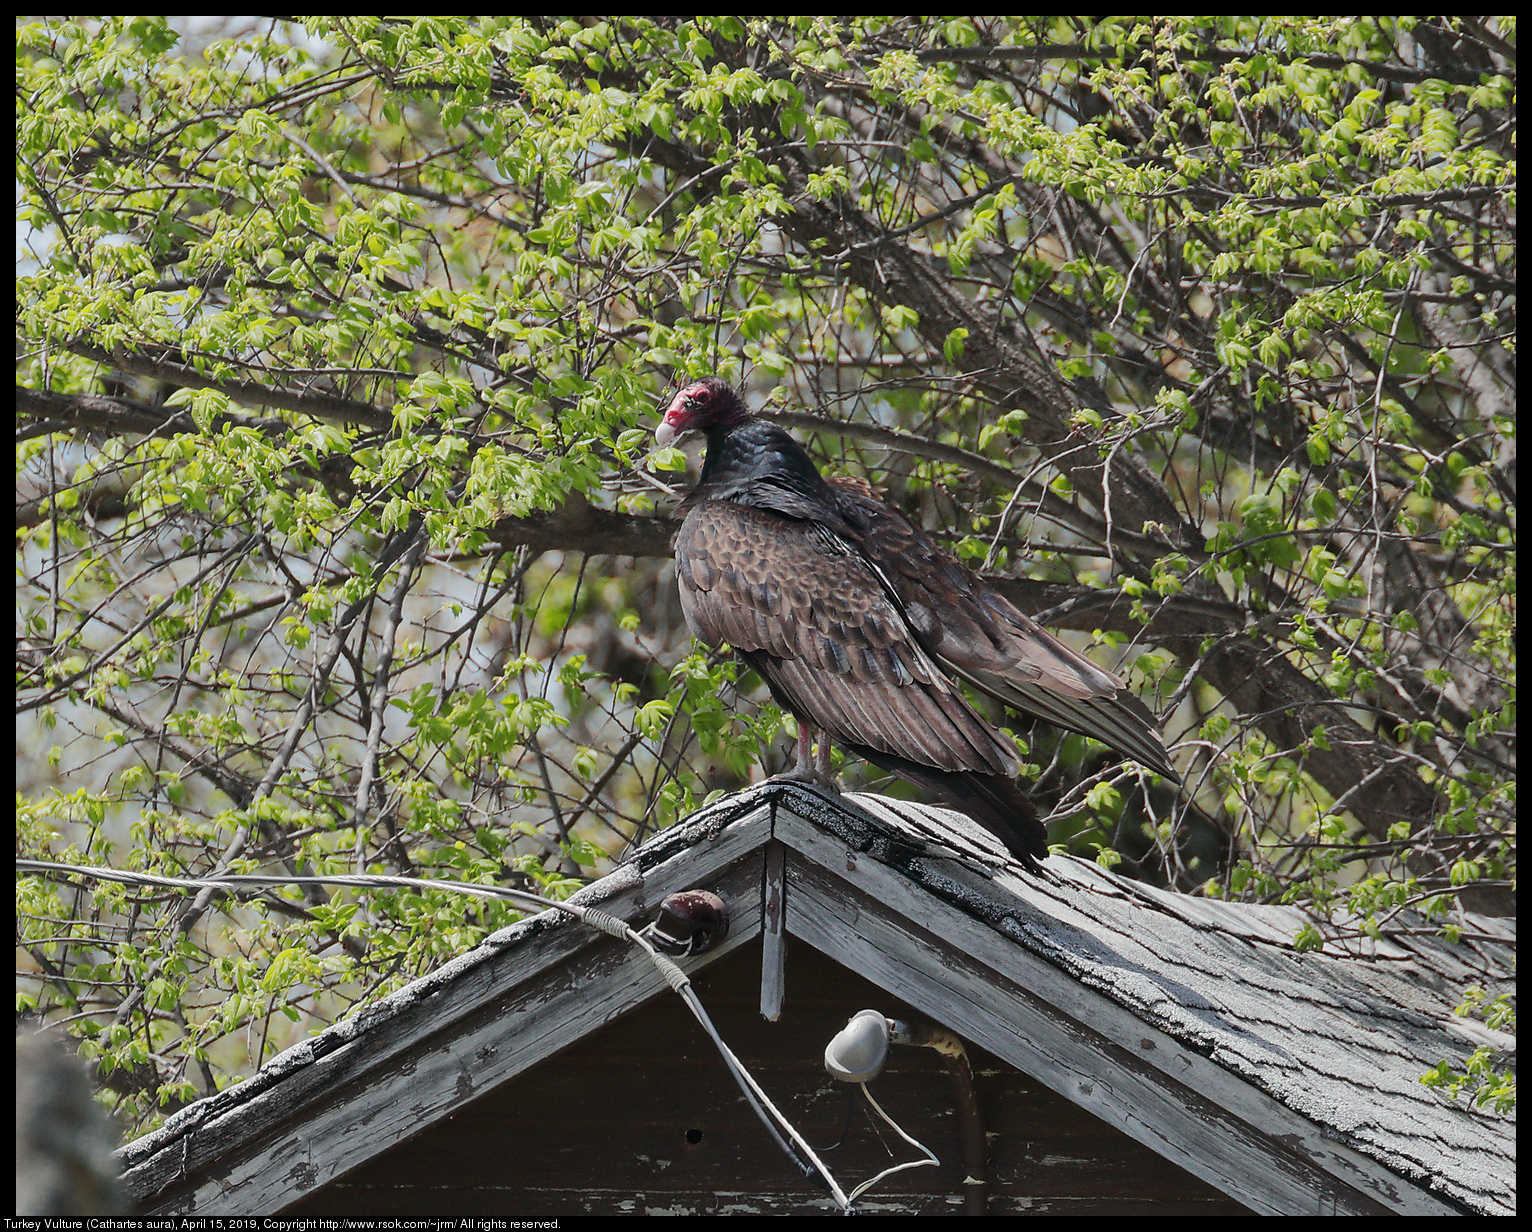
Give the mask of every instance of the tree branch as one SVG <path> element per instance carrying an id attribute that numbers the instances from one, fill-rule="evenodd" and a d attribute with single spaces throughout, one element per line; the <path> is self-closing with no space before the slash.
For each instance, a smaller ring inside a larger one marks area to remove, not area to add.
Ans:
<path id="1" fill-rule="evenodd" d="M 392 426 L 392 415 L 371 405 L 329 394 L 289 391 L 234 377 L 213 378 L 206 376 L 190 364 L 169 357 L 175 350 L 167 347 L 161 357 L 156 358 L 143 352 L 118 348 L 110 352 L 81 341 L 70 347 L 75 353 L 122 371 L 188 388 L 216 390 L 243 404 L 265 406 L 307 414 L 317 419 L 342 423 L 355 423 L 374 430 L 386 430 Z"/>

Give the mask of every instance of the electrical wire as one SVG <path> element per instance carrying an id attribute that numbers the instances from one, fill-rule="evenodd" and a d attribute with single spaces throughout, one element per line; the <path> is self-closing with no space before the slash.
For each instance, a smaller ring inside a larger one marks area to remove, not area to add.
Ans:
<path id="1" fill-rule="evenodd" d="M 852 1203 L 864 1192 L 885 1178 L 898 1172 L 914 1168 L 929 1166 L 939 1166 L 939 1160 L 928 1148 L 905 1132 L 886 1112 L 873 1097 L 865 1081 L 858 1084 L 870 1105 L 889 1126 L 904 1140 L 921 1151 L 927 1158 L 907 1162 L 890 1167 L 854 1189 L 848 1198 Z"/>
<path id="2" fill-rule="evenodd" d="M 250 890 L 295 885 L 327 885 L 365 889 L 431 889 L 511 902 L 517 905 L 560 911 L 591 927 L 639 946 L 649 957 L 672 989 L 680 996 L 714 1044 L 744 1096 L 775 1141 L 805 1178 L 820 1181 L 843 1211 L 850 1213 L 855 1197 L 882 1178 L 904 1168 L 925 1165 L 925 1160 L 892 1168 L 862 1185 L 849 1198 L 819 1156 L 756 1082 L 717 1032 L 683 970 L 622 919 L 598 909 L 554 900 L 506 887 L 381 874 L 347 874 L 304 876 L 271 876 L 256 874 L 226 874 L 201 878 L 177 877 L 103 867 L 48 862 L 16 858 L 17 872 L 69 875 L 136 886 L 184 889 Z M 869 1101 L 902 1137 L 920 1147 L 934 1164 L 937 1160 L 896 1125 L 868 1094 Z M 783 1138 L 779 1125 L 793 1145 Z"/>

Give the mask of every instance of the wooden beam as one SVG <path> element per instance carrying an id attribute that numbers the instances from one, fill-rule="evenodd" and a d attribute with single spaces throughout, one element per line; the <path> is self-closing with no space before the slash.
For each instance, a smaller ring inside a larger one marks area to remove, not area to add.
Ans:
<path id="1" fill-rule="evenodd" d="M 762 912 L 761 1014 L 767 1021 L 774 1022 L 780 1019 L 785 992 L 786 926 L 786 890 L 784 871 L 786 850 L 782 843 L 772 839 L 765 848 Z"/>
<path id="2" fill-rule="evenodd" d="M 849 853 L 844 844 L 779 806 L 774 832 L 789 848 L 786 873 L 788 930 L 828 955 L 903 999 L 1244 1204 L 1263 1214 L 1458 1214 L 1457 1208 L 1399 1177 L 1368 1157 L 1325 1137 L 1322 1128 L 976 920 L 874 860 Z"/>

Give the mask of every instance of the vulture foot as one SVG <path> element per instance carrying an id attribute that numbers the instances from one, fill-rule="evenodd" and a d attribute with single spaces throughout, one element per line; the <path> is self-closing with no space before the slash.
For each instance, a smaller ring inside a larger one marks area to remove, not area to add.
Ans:
<path id="1" fill-rule="evenodd" d="M 830 741 L 820 737 L 816 751 L 814 744 L 816 730 L 812 724 L 800 718 L 795 763 L 792 768 L 767 780 L 771 782 L 782 781 L 804 783 L 821 788 L 835 795 L 842 794 L 832 770 Z"/>
<path id="2" fill-rule="evenodd" d="M 821 774 L 815 769 L 795 765 L 792 769 L 768 778 L 766 782 L 796 782 L 818 787 L 835 795 L 841 795 L 841 788 L 833 775 Z"/>

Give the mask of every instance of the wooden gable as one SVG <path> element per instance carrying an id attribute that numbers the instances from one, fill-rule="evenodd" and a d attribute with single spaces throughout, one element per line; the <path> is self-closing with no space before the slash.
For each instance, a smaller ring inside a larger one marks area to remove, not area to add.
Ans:
<path id="1" fill-rule="evenodd" d="M 643 922 L 669 892 L 709 888 L 728 902 L 734 924 L 724 945 L 681 964 L 739 1009 L 723 1033 L 799 1099 L 785 1107 L 824 1143 L 823 1104 L 837 1098 L 820 1068 L 823 1046 L 862 996 L 879 995 L 953 1030 L 979 1051 L 993 1139 L 998 1209 L 1171 1210 L 1169 1191 L 1212 1214 L 1226 1200 L 1258 1213 L 1492 1213 L 1513 1202 L 1511 1137 L 1502 1120 L 1447 1106 L 1415 1081 L 1434 1056 L 1469 1049 L 1444 1029 L 1445 994 L 1371 967 L 1411 968 L 1443 985 L 1451 958 L 1424 944 L 1416 954 L 1294 956 L 1291 921 L 1279 912 L 1167 896 L 1066 858 L 1049 861 L 1049 877 L 1023 880 L 999 868 L 988 838 L 952 813 L 772 784 L 720 803 L 645 845 L 628 864 L 581 895 L 631 922 Z M 821 1195 L 796 1177 L 705 1056 L 655 969 L 635 948 L 545 914 L 504 930 L 467 956 L 277 1058 L 247 1083 L 195 1104 L 123 1151 L 127 1184 L 147 1213 L 360 1213 L 373 1200 L 437 1215 L 470 1211 L 430 1206 L 430 1164 L 401 1180 L 407 1160 L 455 1168 L 460 1201 L 504 1202 L 494 1214 L 552 1210 L 537 1194 L 592 1210 L 640 1209 L 640 1202 L 697 1209 L 709 1192 L 772 1209 L 812 1209 Z M 941 1083 L 920 1075 L 919 1050 L 901 1050 L 900 1071 L 877 1086 L 913 1099 L 909 1128 L 939 1147 L 946 1122 Z M 945 1209 L 952 1177 L 934 1169 L 896 1175 L 868 1197 Z M 1050 1170 L 1025 1163 L 1076 1157 L 1097 1188 L 1050 1187 Z M 1078 1157 L 1037 1149 L 1052 1123 L 1095 1145 Z M 828 1163 L 860 1180 L 871 1137 Z M 779 1023 L 763 1023 L 753 1007 L 775 1008 L 786 990 Z M 1508 964 L 1491 944 L 1474 961 Z M 1015 1137 L 999 1128 L 1026 1106 Z M 490 1173 L 461 1171 L 476 1157 Z"/>

